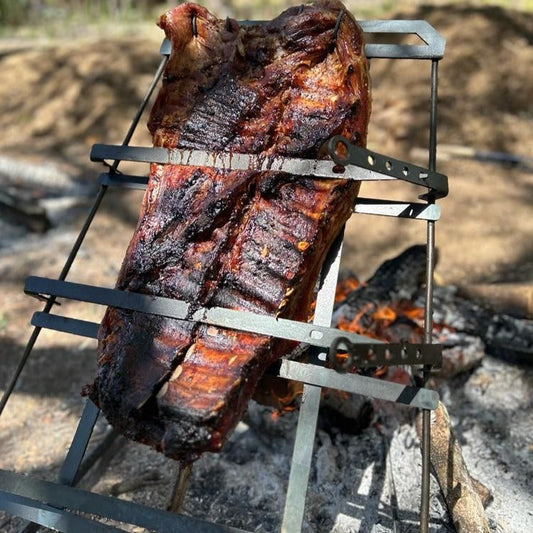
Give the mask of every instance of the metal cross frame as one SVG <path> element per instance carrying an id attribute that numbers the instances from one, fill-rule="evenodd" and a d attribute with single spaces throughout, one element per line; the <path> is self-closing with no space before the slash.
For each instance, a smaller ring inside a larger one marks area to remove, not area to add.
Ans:
<path id="1" fill-rule="evenodd" d="M 393 44 L 366 44 L 366 57 L 431 60 L 428 174 L 446 189 L 445 194 L 434 194 L 434 189 L 418 177 L 406 181 L 428 187 L 430 191 L 421 197 L 426 203 L 414 203 L 360 198 L 353 212 L 425 220 L 427 225 L 426 301 L 424 345 L 382 345 L 374 340 L 330 327 L 342 248 L 342 238 L 338 239 L 330 255 L 317 301 L 313 325 L 279 319 L 272 325 L 272 318 L 224 309 L 199 310 L 194 320 L 297 340 L 311 346 L 311 363 L 303 363 L 282 359 L 277 369 L 279 377 L 301 381 L 304 385 L 281 529 L 285 533 L 299 532 L 302 526 L 306 494 L 311 464 L 322 386 L 405 404 L 422 410 L 422 468 L 420 530 L 427 533 L 429 518 L 429 473 L 430 411 L 438 406 L 438 394 L 423 387 L 410 387 L 354 374 L 343 373 L 323 366 L 332 347 L 347 342 L 356 354 L 358 364 L 365 361 L 369 367 L 377 361 L 389 364 L 424 365 L 423 386 L 432 367 L 438 365 L 441 355 L 440 345 L 432 345 L 432 323 L 433 271 L 435 264 L 435 223 L 441 213 L 434 199 L 447 194 L 446 177 L 436 173 L 437 64 L 444 54 L 445 40 L 425 21 L 376 20 L 360 22 L 365 33 L 416 34 L 423 43 L 415 45 Z M 88 456 L 85 452 L 100 411 L 91 402 L 87 402 L 59 477 L 59 485 L 0 470 L 0 509 L 29 520 L 25 531 L 32 531 L 35 523 L 65 532 L 124 531 L 72 512 L 88 513 L 157 531 L 237 532 L 241 530 L 76 489 L 74 485 L 97 459 L 98 449 Z M 51 311 L 58 298 L 68 298 L 183 318 L 188 303 L 67 282 L 66 279 L 108 188 L 112 186 L 145 188 L 146 177 L 123 175 L 117 171 L 120 161 L 130 158 L 131 151 L 128 147 L 136 127 L 162 74 L 170 52 L 169 43 L 165 40 L 161 48 L 162 60 L 120 147 L 94 147 L 104 152 L 92 158 L 100 160 L 113 159 L 108 172 L 99 176 L 100 188 L 76 241 L 57 280 L 33 277 L 27 279 L 25 292 L 47 299 L 44 309 L 31 317 L 34 329 L 12 378 L 0 402 L 0 416 L 43 328 L 96 338 L 98 324 L 55 315 Z M 340 164 L 369 170 L 368 164 L 349 149 L 348 159 Z M 146 149 L 145 155 L 134 160 L 151 160 L 156 149 Z M 378 155 L 367 151 L 373 164 Z M 390 165 L 390 158 L 385 158 L 386 167 Z M 329 152 L 335 160 L 334 147 Z"/>

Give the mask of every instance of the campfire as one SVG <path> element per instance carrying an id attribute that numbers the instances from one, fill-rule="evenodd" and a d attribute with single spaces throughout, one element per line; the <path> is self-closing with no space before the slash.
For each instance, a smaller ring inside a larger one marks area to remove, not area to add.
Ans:
<path id="1" fill-rule="evenodd" d="M 423 282 L 425 263 L 425 245 L 414 245 L 393 258 L 384 262 L 368 280 L 362 283 L 353 273 L 346 272 L 341 276 L 337 289 L 334 325 L 340 329 L 354 332 L 383 341 L 394 343 L 405 341 L 412 343 L 421 342 L 423 338 L 425 288 Z M 528 318 L 495 311 L 489 304 L 474 300 L 467 290 L 452 285 L 442 286 L 436 285 L 434 289 L 433 324 L 433 343 L 443 344 L 443 368 L 436 374 L 441 377 L 449 377 L 473 368 L 487 352 L 513 361 L 525 358 L 533 349 L 533 328 Z"/>
<path id="2" fill-rule="evenodd" d="M 337 285 L 334 324 L 341 329 L 358 333 L 386 342 L 422 342 L 423 332 L 425 287 L 423 281 L 426 249 L 425 245 L 415 245 L 383 263 L 369 279 L 363 281 L 351 272 L 343 272 Z M 524 353 L 524 346 L 533 339 L 533 329 L 531 321 L 496 312 L 466 296 L 459 288 L 452 286 L 435 286 L 433 342 L 443 344 L 443 367 L 433 374 L 434 387 L 441 380 L 468 373 L 481 364 L 487 352 L 503 358 Z M 435 474 L 441 485 L 441 491 L 455 524 L 465 531 L 484 516 L 482 507 L 492 499 L 489 490 L 481 483 L 470 476 L 445 408 L 441 403 L 433 420 L 432 455 Z M 323 390 L 319 426 L 322 432 L 318 452 L 327 455 L 349 436 L 364 435 L 372 427 L 387 440 L 393 430 L 408 420 L 405 413 L 382 402 L 334 390 Z M 256 431 L 275 436 L 290 432 L 294 414 L 292 410 L 300 397 L 298 387 L 293 387 L 292 394 L 279 397 L 280 405 L 290 400 L 291 409 L 267 411 L 256 404 L 252 405 L 244 422 Z M 408 367 L 381 367 L 367 370 L 352 368 L 351 372 L 361 372 L 381 379 L 407 384 L 414 380 Z M 451 481 L 464 487 L 460 505 L 456 494 L 449 490 Z M 509 344 L 510 331 L 522 333 L 521 340 Z M 403 447 L 401 453 L 403 458 L 411 452 Z M 317 476 L 327 476 L 318 466 Z M 499 328 L 499 324 L 506 324 L 505 328 Z"/>
<path id="3" fill-rule="evenodd" d="M 412 445 L 418 441 L 414 425 L 403 424 L 413 411 L 390 408 L 382 400 L 369 400 L 362 392 L 354 395 L 328 388 L 335 385 L 333 379 L 325 385 L 313 386 L 318 391 L 303 397 L 301 382 L 279 379 L 269 373 L 261 380 L 255 399 L 262 403 L 274 404 L 275 410 L 253 401 L 219 457 L 207 454 L 196 462 L 193 471 L 181 471 L 181 481 L 190 475 L 192 479 L 184 501 L 184 513 L 257 531 L 279 530 L 279 495 L 286 494 L 286 515 L 313 510 L 303 519 L 304 530 L 352 531 L 355 526 L 362 532 L 381 522 L 394 531 L 400 519 L 403 524 L 416 523 L 419 517 L 415 513 L 399 517 L 395 482 L 405 477 L 398 470 L 400 463 L 419 473 L 419 451 Z M 417 245 L 380 265 L 373 276 L 363 282 L 347 272 L 338 284 L 333 324 L 305 324 L 305 313 L 300 325 L 316 327 L 309 336 L 317 341 L 331 325 L 352 334 L 396 345 L 422 344 L 427 331 L 424 332 L 426 255 L 433 258 L 433 248 Z M 223 323 L 232 318 L 233 309 L 223 308 L 217 322 L 207 316 L 209 305 L 196 301 L 200 314 L 179 298 L 173 300 L 144 292 L 108 289 L 64 281 L 78 251 L 74 248 L 59 279 L 28 278 L 26 292 L 46 298 L 45 312 L 34 314 L 33 324 L 37 329 L 28 346 L 25 357 L 28 357 L 41 327 L 95 338 L 98 324 L 50 313 L 58 297 L 105 305 L 138 314 L 143 327 L 148 315 L 208 324 L 206 343 L 218 326 L 241 331 L 249 324 L 240 314 L 241 322 Z M 514 327 L 527 332 L 527 325 L 513 321 L 512 317 L 496 315 L 467 300 L 453 287 L 435 287 L 434 341 L 444 346 L 444 365 L 439 375 L 453 375 L 478 365 L 489 345 L 514 349 L 510 341 Z M 430 202 L 427 204 L 365 202 L 359 199 L 356 212 L 438 220 L 433 201 L 447 194 L 447 177 L 427 169 L 365 151 L 362 162 L 357 147 L 338 139 L 328 148 L 336 169 L 333 176 L 337 181 L 340 166 L 349 179 L 346 163 L 358 167 L 356 179 L 374 180 L 376 171 L 383 179 L 403 179 L 428 190 L 421 198 Z M 457 496 L 450 488 L 461 487 L 460 499 L 464 497 L 469 503 L 474 492 L 478 500 L 484 488 L 472 481 L 454 441 L 444 407 L 441 404 L 434 413 L 436 432 L 431 444 L 436 474 L 455 523 L 463 523 L 455 508 Z M 113 152 L 113 147 L 96 145 L 92 152 L 93 160 L 114 161 L 109 172 L 100 177 L 101 188 L 84 231 L 87 230 L 108 186 L 118 185 L 123 180 L 143 187 L 147 181 L 137 176 L 121 176 L 115 172 L 120 161 L 128 160 L 180 165 L 192 155 L 190 151 L 172 152 L 127 146 L 129 138 Z M 88 471 L 93 455 L 81 463 L 98 415 L 97 403 L 88 402 L 59 477 L 63 485 L 76 485 L 82 476 L 78 470 Z M 175 465 L 167 457 L 151 456 L 145 448 L 119 440 L 126 461 L 133 461 L 137 469 L 123 472 L 129 483 L 112 485 L 101 491 L 115 495 L 134 490 L 136 479 L 133 471 L 139 472 L 135 457 L 145 454 L 160 472 L 156 477 L 144 472 L 136 478 L 142 488 L 143 483 L 165 481 L 161 491 L 168 500 L 168 486 L 176 480 L 168 477 L 169 465 Z M 388 385 L 410 385 L 418 378 L 411 374 L 410 366 L 362 365 L 361 359 L 352 358 L 347 343 L 346 360 L 350 364 L 341 370 L 354 374 L 350 378 L 366 378 L 368 375 L 391 382 Z M 4 475 L 3 480 L 10 487 L 27 490 L 25 497 L 40 500 L 42 493 L 51 499 L 42 502 L 49 505 L 44 513 L 69 513 L 54 499 L 69 495 L 67 488 L 27 482 L 16 475 Z M 307 474 L 297 490 L 287 490 L 287 477 L 298 476 L 303 463 L 293 459 L 289 475 L 290 454 L 295 449 L 294 459 L 305 448 L 306 458 L 314 459 L 308 500 L 295 503 L 307 482 Z M 154 402 L 167 393 L 165 386 L 158 389 L 149 384 L 145 396 L 133 399 L 140 414 L 152 415 Z M 65 506 L 81 513 L 96 514 L 105 499 L 91 493 L 87 499 L 75 497 Z M 261 332 L 250 329 L 248 333 L 277 337 L 285 316 L 261 316 Z M 315 433 L 314 422 L 299 423 L 295 439 L 296 417 L 316 400 L 316 413 L 322 395 L 322 413 Z M 298 363 L 313 355 L 306 352 L 306 339 L 288 337 L 300 348 L 278 363 Z M 133 514 L 118 500 L 110 505 L 108 517 L 123 523 Z M 154 518 L 152 525 L 173 518 L 154 509 L 143 509 L 141 519 Z M 442 57 L 441 45 L 421 52 L 423 57 L 432 59 L 435 74 L 437 61 Z M 273 162 L 248 157 L 247 164 L 256 165 L 255 170 L 271 170 Z M 42 519 L 32 502 L 23 504 L 29 520 Z M 347 14 L 342 10 L 331 30 L 336 40 Z M 310 373 L 319 369 L 322 373 L 336 378 L 338 374 L 319 365 L 301 365 Z M 199 27 L 196 16 L 186 18 L 187 24 L 196 39 Z M 439 458 L 458 457 L 451 473 L 446 459 L 439 469 Z M 305 253 L 311 240 L 297 240 L 297 250 Z M 105 485 L 104 468 L 89 473 Z M 180 364 L 167 375 L 177 379 L 183 371 Z M 263 247 L 258 257 L 264 259 L 272 254 L 272 249 Z M 424 428 L 429 426 L 429 407 L 424 406 Z M 336 359 L 343 359 L 342 343 L 337 342 Z M 432 94 L 436 109 L 436 76 L 432 78 Z M 427 45 L 427 28 L 417 24 Z M 388 506 L 385 512 L 380 498 L 386 493 Z M 277 330 L 267 330 L 272 322 L 280 319 Z M 439 517 L 433 508 L 431 520 L 438 523 Z M 308 432 L 307 438 L 298 440 L 298 432 Z M 227 31 L 234 27 L 223 21 L 221 27 Z M 202 152 L 205 162 L 214 152 Z M 299 161 L 287 158 L 285 164 L 294 165 Z M 402 457 L 392 466 L 390 456 Z M 435 392 L 425 388 L 410 387 L 418 391 Z M 379 388 L 379 380 L 372 379 L 372 386 Z M 404 508 L 416 509 L 418 501 Z M 238 170 L 239 158 L 231 158 Z M 278 312 L 287 305 L 285 300 L 278 307 Z M 119 386 L 117 400 L 125 390 Z M 216 160 L 226 169 L 226 160 Z M 151 500 L 154 491 L 148 491 L 147 500 Z M 225 207 L 216 201 L 214 209 Z M 284 293 L 289 296 L 294 289 L 291 287 Z M 221 137 L 208 130 L 215 140 Z M 233 87 L 227 87 L 228 94 L 233 94 Z M 318 160 L 313 172 L 319 173 Z M 392 58 L 399 50 L 394 45 Z M 75 505 L 95 504 L 90 508 Z M 107 430 L 107 435 L 113 437 L 113 430 Z"/>

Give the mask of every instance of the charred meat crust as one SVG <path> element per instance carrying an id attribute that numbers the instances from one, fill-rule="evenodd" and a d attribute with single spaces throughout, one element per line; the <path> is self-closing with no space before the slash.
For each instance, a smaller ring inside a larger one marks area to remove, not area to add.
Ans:
<path id="1" fill-rule="evenodd" d="M 148 124 L 155 145 L 320 158 L 322 145 L 334 134 L 341 134 L 364 145 L 370 109 L 369 84 L 360 27 L 338 1 L 330 0 L 288 10 L 267 24 L 241 28 L 232 20 L 220 20 L 195 4 L 183 4 L 161 16 L 160 24 L 172 44 L 172 53 Z M 355 182 L 298 177 L 280 173 L 223 170 L 201 167 L 152 165 L 139 221 L 127 251 L 116 286 L 121 289 L 187 300 L 193 306 L 219 306 L 302 320 L 308 319 L 316 281 L 328 250 L 350 214 L 360 185 Z M 289 341 L 118 309 L 108 309 L 99 330 L 99 374 L 87 392 L 117 429 L 129 437 L 150 445 L 175 459 L 192 460 L 205 451 L 217 451 L 240 418 L 262 374 L 269 365 L 293 347 Z"/>

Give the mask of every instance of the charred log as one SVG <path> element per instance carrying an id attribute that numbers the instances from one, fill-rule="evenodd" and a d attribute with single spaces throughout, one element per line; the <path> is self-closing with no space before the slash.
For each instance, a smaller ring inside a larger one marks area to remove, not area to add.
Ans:
<path id="1" fill-rule="evenodd" d="M 433 287 L 433 341 L 443 345 L 443 368 L 437 373 L 441 377 L 449 377 L 469 370 L 478 365 L 483 357 L 488 354 L 516 363 L 533 364 L 533 321 L 508 314 L 495 312 L 493 308 L 478 302 L 460 288 L 452 285 Z M 380 265 L 368 281 L 357 284 L 356 288 L 341 297 L 337 303 L 334 318 L 335 323 L 339 328 L 353 331 L 388 342 L 423 342 L 424 305 L 426 296 L 424 289 L 426 248 L 422 245 L 415 245 Z"/>

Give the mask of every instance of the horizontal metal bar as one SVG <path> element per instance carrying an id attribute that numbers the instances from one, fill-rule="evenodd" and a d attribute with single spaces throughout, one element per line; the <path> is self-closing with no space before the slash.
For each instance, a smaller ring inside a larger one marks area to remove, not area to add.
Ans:
<path id="1" fill-rule="evenodd" d="M 125 187 L 131 189 L 138 189 L 142 190 L 146 188 L 148 181 L 148 176 L 139 176 L 122 174 L 110 173 L 102 173 L 99 177 L 99 185 Z"/>
<path id="2" fill-rule="evenodd" d="M 23 518 L 31 522 L 51 529 L 65 533 L 97 533 L 124 532 L 124 530 L 100 523 L 42 503 L 34 500 L 4 491 L 0 491 L 0 508 L 7 512 L 11 515 Z"/>
<path id="3" fill-rule="evenodd" d="M 368 337 L 349 332 L 343 332 L 337 328 L 332 328 L 264 315 L 259 315 L 220 308 L 213 308 L 195 313 L 192 318 L 195 320 L 231 329 L 240 330 L 244 329 L 250 332 L 309 344 L 323 348 L 328 348 L 340 334 L 354 339 L 353 343 L 365 343 L 369 341 Z"/>
<path id="4" fill-rule="evenodd" d="M 426 21 L 422 20 L 360 20 L 359 23 L 363 31 L 368 34 L 380 33 L 397 34 L 415 34 L 422 40 L 424 44 L 416 45 L 382 44 L 373 44 L 369 43 L 365 45 L 365 54 L 367 58 L 422 59 L 441 59 L 444 54 L 446 40 Z M 164 38 L 160 50 L 161 55 L 169 55 L 171 51 L 171 43 Z M 241 25 L 261 24 L 265 21 L 240 21 Z"/>
<path id="5" fill-rule="evenodd" d="M 191 517 L 159 510 L 136 503 L 112 497 L 99 495 L 77 488 L 69 487 L 18 474 L 4 470 L 0 470 L 0 499 L 0 508 L 7 510 L 8 506 L 14 495 L 29 499 L 58 508 L 66 508 L 72 511 L 78 511 L 112 519 L 122 523 L 135 525 L 146 528 L 151 531 L 166 533 L 170 530 L 174 533 L 189 533 L 193 531 L 197 533 L 246 533 L 240 529 L 211 523 Z M 64 531 L 74 531 L 70 529 Z"/>
<path id="6" fill-rule="evenodd" d="M 32 326 L 44 328 L 85 337 L 96 339 L 99 327 L 99 323 L 90 322 L 78 319 L 70 318 L 43 312 L 35 312 L 32 317 L 31 322 Z"/>
<path id="7" fill-rule="evenodd" d="M 408 386 L 392 382 L 351 373 L 339 373 L 334 370 L 295 361 L 282 359 L 279 374 L 283 378 L 290 379 L 317 386 L 331 388 L 370 397 L 407 405 L 413 407 L 433 410 L 437 408 L 439 397 L 438 392 L 428 389 Z"/>
<path id="8" fill-rule="evenodd" d="M 441 214 L 441 209 L 439 205 L 435 204 L 427 204 L 406 202 L 365 198 L 357 198 L 354 208 L 354 213 L 361 214 L 377 215 L 422 220 L 430 220 L 435 221 L 439 219 Z"/>
<path id="9" fill-rule="evenodd" d="M 428 188 L 436 198 L 446 196 L 448 192 L 447 176 L 410 163 L 395 159 L 352 144 L 341 136 L 334 136 L 328 143 L 329 153 L 333 160 L 321 160 L 290 158 L 275 156 L 264 157 L 260 155 L 183 149 L 170 149 L 159 147 L 152 147 L 94 144 L 91 151 L 91 161 L 124 160 L 138 162 L 211 167 L 226 170 L 258 171 L 279 172 L 302 176 L 333 179 L 347 179 L 357 181 L 367 181 L 400 180 Z M 135 185 L 141 187 L 145 180 L 134 178 Z M 339 155 L 339 145 L 343 145 L 347 155 Z M 108 176 L 104 180 L 120 180 L 115 176 Z"/>
<path id="10" fill-rule="evenodd" d="M 320 160 L 282 157 L 282 156 L 265 156 L 257 154 L 249 154 L 222 152 L 208 152 L 200 150 L 184 149 L 170 149 L 159 147 L 129 146 L 117 145 L 95 144 L 91 150 L 90 159 L 94 161 L 118 160 L 135 162 L 208 167 L 223 170 L 261 171 L 278 172 L 309 177 L 363 181 L 371 181 L 390 180 L 396 178 L 385 171 L 353 166 L 343 167 L 340 174 L 336 164 L 330 160 Z"/>
<path id="11" fill-rule="evenodd" d="M 212 308 L 200 308 L 190 315 L 190 305 L 183 301 L 137 293 L 104 288 L 82 284 L 32 276 L 26 279 L 25 292 L 29 294 L 38 295 L 42 294 L 126 309 L 178 319 L 187 320 L 238 330 L 245 330 L 249 332 L 306 343 L 328 349 L 338 336 L 346 337 L 352 343 L 380 342 L 361 335 L 332 328 L 265 315 L 216 307 Z"/>
<path id="12" fill-rule="evenodd" d="M 416 344 L 408 343 L 386 344 L 364 337 L 365 341 L 350 346 L 349 350 L 355 365 L 359 368 L 371 368 L 383 365 L 420 365 L 425 364 L 439 367 L 442 363 L 442 346 L 438 344 Z M 35 326 L 87 337 L 97 339 L 99 324 L 87 322 L 82 320 L 55 315 L 50 313 L 35 312 L 30 323 Z M 233 327 L 231 329 L 247 329 L 248 324 L 240 323 L 239 328 Z M 339 330 L 332 330 L 341 333 L 343 338 L 348 337 L 347 332 Z M 318 331 L 317 325 L 307 324 L 308 328 Z M 338 341 L 342 337 L 336 336 L 332 342 L 339 345 Z M 314 340 L 304 343 L 307 344 L 314 344 Z M 278 335 L 270 333 L 263 333 L 277 337 Z M 322 348 L 331 348 L 331 344 Z M 300 340 L 291 338 L 291 340 Z"/>
<path id="13" fill-rule="evenodd" d="M 337 336 L 328 353 L 328 358 L 335 368 L 345 371 L 352 366 L 359 368 L 372 368 L 383 365 L 417 365 L 426 364 L 438 367 L 442 366 L 442 346 L 438 344 L 418 344 L 406 342 L 385 344 L 380 343 L 376 344 L 369 342 L 365 344 L 353 344 L 346 338 Z M 339 359 L 338 350 L 342 355 Z"/>
<path id="14" fill-rule="evenodd" d="M 27 294 L 36 295 L 47 295 L 71 299 L 79 301 L 127 309 L 179 319 L 187 319 L 190 308 L 189 304 L 180 300 L 174 300 L 167 298 L 94 286 L 40 277 L 29 276 L 26 281 L 24 290 Z"/>
<path id="15" fill-rule="evenodd" d="M 441 213 L 441 209 L 439 205 L 435 204 L 427 204 L 387 200 L 366 198 L 359 197 L 354 208 L 354 213 L 387 216 L 403 218 L 408 218 L 420 220 L 439 220 Z M 102 173 L 99 177 L 99 183 L 103 185 L 121 187 L 132 189 L 144 190 L 148 183 L 148 176 L 142 176 L 106 173 Z"/>

